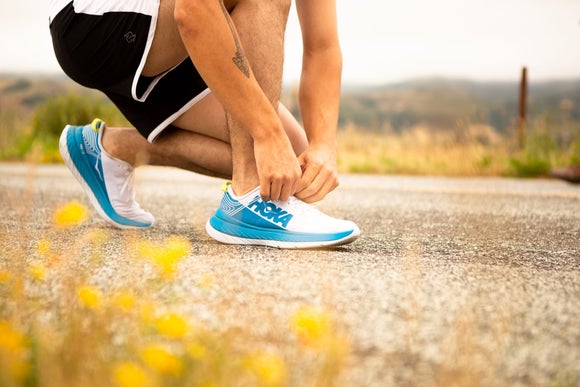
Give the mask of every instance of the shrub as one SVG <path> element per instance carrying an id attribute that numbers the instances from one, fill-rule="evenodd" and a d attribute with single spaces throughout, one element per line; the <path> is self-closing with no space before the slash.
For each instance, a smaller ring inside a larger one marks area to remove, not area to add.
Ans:
<path id="1" fill-rule="evenodd" d="M 0 156 L 4 158 L 13 158 L 20 159 L 26 157 L 43 162 L 58 162 L 60 158 L 58 150 L 58 141 L 65 124 L 81 125 L 90 123 L 95 117 L 105 119 L 108 124 L 114 126 L 129 126 L 128 122 L 119 111 L 111 102 L 93 95 L 73 94 L 67 94 L 48 99 L 36 109 L 31 119 L 30 127 L 12 135 L 10 141 L 11 145 L 3 147 Z"/>
<path id="2" fill-rule="evenodd" d="M 43 104 L 38 107 L 32 119 L 32 128 L 33 136 L 38 139 L 53 138 L 58 138 L 65 124 L 81 125 L 89 123 L 96 117 L 102 118 L 111 123 L 127 125 L 127 122 L 113 104 L 105 100 L 93 97 L 72 94 L 68 94 L 49 99 Z"/>
<path id="3" fill-rule="evenodd" d="M 514 158 L 510 159 L 510 165 L 516 176 L 521 177 L 535 177 L 545 175 L 550 171 L 551 164 L 548 161 L 529 154 L 528 154 L 523 158 Z"/>

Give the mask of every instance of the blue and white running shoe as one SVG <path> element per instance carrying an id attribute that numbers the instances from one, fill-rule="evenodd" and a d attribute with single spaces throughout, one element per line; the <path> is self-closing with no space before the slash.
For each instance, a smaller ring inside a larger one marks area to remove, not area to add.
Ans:
<path id="1" fill-rule="evenodd" d="M 98 213 L 110 223 L 120 228 L 139 228 L 150 227 L 154 222 L 154 218 L 150 213 L 143 210 L 135 200 L 135 194 L 133 184 L 134 169 L 130 164 L 112 157 L 103 150 L 101 140 L 105 125 L 103 121 L 96 119 L 90 124 L 83 126 L 75 126 L 67 125 L 62 132 L 59 144 L 60 152 L 65 163 L 80 183 Z"/>
<path id="2" fill-rule="evenodd" d="M 311 248 L 341 245 L 353 242 L 360 235 L 360 231 L 356 224 L 350 221 L 333 218 L 324 214 L 314 207 L 294 197 L 290 197 L 289 201 L 263 201 L 259 194 L 259 187 L 241 197 L 236 197 L 229 183 L 224 186 L 224 196 L 218 209 L 206 224 L 206 230 L 211 237 L 223 243 L 232 244 L 261 245 L 282 248 Z"/>

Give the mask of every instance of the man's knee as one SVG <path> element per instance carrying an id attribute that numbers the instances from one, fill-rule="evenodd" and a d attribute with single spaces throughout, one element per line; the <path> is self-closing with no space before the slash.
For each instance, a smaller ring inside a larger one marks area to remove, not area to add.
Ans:
<path id="1" fill-rule="evenodd" d="M 203 27 L 203 23 L 195 23 L 196 20 L 202 20 L 211 14 L 212 7 L 208 2 L 202 1 L 197 1 L 175 0 L 173 11 L 173 19 L 177 27 L 181 34 L 197 34 Z"/>
<path id="2" fill-rule="evenodd" d="M 237 0 L 236 3 L 238 5 L 247 5 L 268 11 L 269 17 L 276 18 L 280 18 L 283 20 L 287 20 L 291 6 L 292 0 L 270 0 L 266 1 L 262 0 Z"/>
<path id="3" fill-rule="evenodd" d="M 291 6 L 292 0 L 275 0 L 271 1 L 280 13 L 282 17 L 286 18 L 288 17 Z"/>

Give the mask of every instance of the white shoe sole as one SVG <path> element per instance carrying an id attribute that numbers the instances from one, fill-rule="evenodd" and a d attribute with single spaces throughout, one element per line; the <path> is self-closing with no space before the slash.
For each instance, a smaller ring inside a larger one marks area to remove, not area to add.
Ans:
<path id="1" fill-rule="evenodd" d="M 248 245 L 265 246 L 286 249 L 302 249 L 317 248 L 339 246 L 351 243 L 360 236 L 360 230 L 357 228 L 349 235 L 341 239 L 336 240 L 324 241 L 292 242 L 274 240 L 264 239 L 254 239 L 237 237 L 220 232 L 213 227 L 208 219 L 206 223 L 206 232 L 213 238 L 221 243 L 239 245 Z"/>

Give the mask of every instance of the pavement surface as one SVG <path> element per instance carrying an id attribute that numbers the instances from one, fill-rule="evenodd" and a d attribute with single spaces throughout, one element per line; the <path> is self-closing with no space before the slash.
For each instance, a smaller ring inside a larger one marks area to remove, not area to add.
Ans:
<path id="1" fill-rule="evenodd" d="M 351 343 L 352 357 L 343 385 L 366 386 L 411 385 L 491 385 L 580 386 L 580 187 L 554 180 L 528 180 L 497 178 L 452 178 L 343 175 L 340 187 L 318 206 L 325 213 L 355 221 L 363 231 L 359 241 L 336 249 L 298 251 L 256 247 L 220 245 L 205 234 L 204 223 L 219 204 L 221 181 L 171 169 L 139 168 L 136 181 L 139 203 L 157 217 L 154 228 L 138 232 L 112 229 L 93 212 L 85 228 L 106 229 L 111 238 L 105 250 L 109 258 L 93 271 L 94 281 L 108 288 L 139 280 L 129 268 L 123 271 L 123 245 L 130 236 L 160 241 L 172 235 L 185 235 L 193 244 L 192 256 L 183 261 L 170 297 L 184 311 L 207 323 L 254 330 L 257 338 L 269 336 L 272 324 L 283 324 L 298 305 L 318 305 L 330 311 Z M 0 238 L 3 251 L 28 248 L 51 227 L 51 210 L 72 198 L 89 205 L 78 183 L 64 166 L 33 166 L 22 164 L 0 164 Z M 202 294 L 190 283 L 203 272 L 216 278 L 216 291 Z M 17 234 L 29 235 L 27 243 L 15 242 Z"/>

